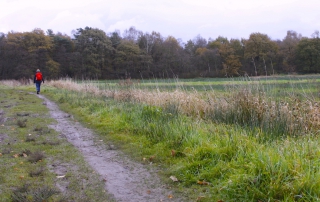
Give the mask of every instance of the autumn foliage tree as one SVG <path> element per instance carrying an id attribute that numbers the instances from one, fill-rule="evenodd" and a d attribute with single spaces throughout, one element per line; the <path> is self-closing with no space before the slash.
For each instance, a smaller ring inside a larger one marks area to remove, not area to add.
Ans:
<path id="1" fill-rule="evenodd" d="M 50 59 L 49 55 L 53 45 L 49 37 L 45 35 L 43 31 L 39 29 L 35 29 L 31 32 L 27 32 L 21 33 L 17 32 L 9 32 L 4 40 L 5 43 L 2 46 L 3 51 L 4 51 L 2 59 L 2 74 L 4 78 L 29 78 L 33 75 L 34 71 L 38 68 L 45 72 L 50 73 L 47 63 Z"/>
<path id="2" fill-rule="evenodd" d="M 145 33 L 132 27 L 121 33 L 117 30 L 107 34 L 102 30 L 96 28 L 86 27 L 77 29 L 72 37 L 49 29 L 45 32 L 38 28 L 28 32 L 16 32 L 0 33 L 0 79 L 32 78 L 36 69 L 41 69 L 47 79 L 54 79 L 62 77 L 100 79 L 136 78 L 151 78 L 158 77 L 167 78 L 172 76 L 182 78 L 207 77 L 231 77 L 244 75 L 257 76 L 263 75 L 267 76 L 280 73 L 319 73 L 320 59 L 320 46 L 319 31 L 315 32 L 311 38 L 303 37 L 295 31 L 289 30 L 283 40 L 272 40 L 268 35 L 260 33 L 252 33 L 249 38 L 231 39 L 220 36 L 215 39 L 206 39 L 199 35 L 185 43 L 172 36 L 164 37 L 158 32 Z"/>
<path id="3" fill-rule="evenodd" d="M 254 68 L 255 76 L 259 74 L 263 74 L 264 71 L 265 75 L 269 74 L 268 73 L 267 68 L 267 64 L 266 60 L 272 57 L 272 53 L 278 51 L 278 47 L 276 43 L 269 38 L 266 34 L 257 33 L 253 33 L 246 42 L 245 47 L 245 57 L 250 59 L 252 63 Z"/>
<path id="4" fill-rule="evenodd" d="M 217 49 L 220 59 L 221 67 L 220 71 L 222 75 L 227 76 L 238 76 L 240 75 L 239 70 L 242 65 L 240 61 L 241 55 L 240 57 L 241 50 L 241 46 L 239 41 L 233 39 L 229 41 L 227 38 L 219 36 L 216 40 L 212 41 L 208 44 L 211 49 Z"/>

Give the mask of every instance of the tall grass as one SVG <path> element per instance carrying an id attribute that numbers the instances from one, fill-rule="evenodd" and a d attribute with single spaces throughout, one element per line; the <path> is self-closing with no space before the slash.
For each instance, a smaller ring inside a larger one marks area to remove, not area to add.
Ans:
<path id="1" fill-rule="evenodd" d="M 208 113 L 209 118 L 217 122 L 221 122 L 231 124 L 236 124 L 252 128 L 258 128 L 273 136 L 294 135 L 302 135 L 311 132 L 317 132 L 320 128 L 320 124 L 319 120 L 320 116 L 320 110 L 317 102 L 313 102 L 310 100 L 301 100 L 294 96 L 292 96 L 285 100 L 278 99 L 277 101 L 267 96 L 266 92 L 260 89 L 255 89 L 254 86 L 245 86 L 247 87 L 240 88 L 235 91 L 231 91 L 231 94 L 220 99 L 220 101 L 215 103 Z"/>
<path id="2" fill-rule="evenodd" d="M 262 85 L 258 82 L 254 85 L 248 80 L 248 84 L 230 85 L 223 94 L 218 94 L 213 91 L 200 92 L 195 90 L 187 91 L 178 88 L 173 91 L 161 91 L 158 87 L 151 91 L 141 90 L 135 85 L 117 88 L 117 85 L 103 89 L 96 83 L 87 83 L 83 84 L 72 82 L 62 89 L 48 90 L 55 100 L 59 100 L 67 110 L 71 110 L 98 131 L 102 136 L 117 142 L 132 155 L 134 154 L 155 164 L 161 164 L 168 171 L 168 176 L 173 175 L 177 177 L 179 186 L 190 191 L 190 200 L 213 201 L 315 201 L 320 200 L 320 158 L 318 132 L 319 134 L 319 108 L 314 99 L 303 99 L 295 94 L 280 98 L 274 96 L 274 86 Z M 56 81 L 51 84 L 57 87 L 66 81 Z"/>
<path id="3" fill-rule="evenodd" d="M 108 87 L 103 89 L 93 82 L 77 83 L 71 80 L 50 81 L 50 85 L 58 88 L 72 90 L 83 93 L 87 93 L 96 96 L 102 96 L 113 99 L 117 101 L 126 101 L 136 103 L 141 103 L 166 109 L 172 108 L 179 113 L 212 121 L 219 123 L 234 124 L 251 128 L 252 130 L 260 129 L 273 136 L 300 135 L 311 132 L 319 133 L 320 125 L 320 111 L 319 104 L 311 97 L 309 98 L 304 95 L 304 100 L 296 94 L 288 94 L 285 99 L 280 98 L 272 94 L 273 86 L 265 86 L 260 83 L 243 80 L 244 83 L 239 85 L 228 85 L 225 89 L 226 91 L 223 96 L 212 91 L 199 92 L 194 89 L 191 91 L 186 91 L 178 85 L 175 91 L 160 91 L 157 87 L 152 90 L 142 90 L 137 87 L 134 82 L 127 83 L 121 82 L 120 89 L 116 86 L 112 88 Z"/>
<path id="4" fill-rule="evenodd" d="M 4 86 L 15 87 L 27 85 L 31 83 L 31 80 L 23 79 L 21 80 L 0 80 L 0 84 L 2 84 Z"/>

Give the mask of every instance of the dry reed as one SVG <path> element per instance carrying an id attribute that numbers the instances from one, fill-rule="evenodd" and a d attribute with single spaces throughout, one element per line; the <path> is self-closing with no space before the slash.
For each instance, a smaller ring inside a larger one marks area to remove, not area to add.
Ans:
<path id="1" fill-rule="evenodd" d="M 276 102 L 269 99 L 264 92 L 254 93 L 252 88 L 246 87 L 232 91 L 230 95 L 222 98 L 215 96 L 213 92 L 206 92 L 204 95 L 196 91 L 183 91 L 178 89 L 172 92 L 163 92 L 156 88 L 155 90 L 143 90 L 132 87 L 124 89 L 119 88 L 109 89 L 101 89 L 93 83 L 88 82 L 81 84 L 69 79 L 52 81 L 48 84 L 61 89 L 71 90 L 96 96 L 105 96 L 118 101 L 128 101 L 147 104 L 148 105 L 164 107 L 165 108 L 174 105 L 178 112 L 192 116 L 197 116 L 201 118 L 207 118 L 219 115 L 220 117 L 214 117 L 225 119 L 229 114 L 236 123 L 245 124 L 252 122 L 259 127 L 267 127 L 271 128 L 283 120 L 288 133 L 293 133 L 297 130 L 307 132 L 320 130 L 320 110 L 318 103 L 307 100 L 303 101 L 296 99 L 291 102 Z"/>
<path id="2" fill-rule="evenodd" d="M 26 79 L 22 79 L 20 80 L 0 80 L 0 84 L 5 86 L 12 87 L 16 87 L 25 85 L 29 85 L 31 82 L 31 80 Z"/>

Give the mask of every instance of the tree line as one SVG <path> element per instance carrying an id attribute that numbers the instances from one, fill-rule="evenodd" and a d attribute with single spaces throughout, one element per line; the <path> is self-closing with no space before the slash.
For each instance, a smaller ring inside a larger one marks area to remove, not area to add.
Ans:
<path id="1" fill-rule="evenodd" d="M 209 77 L 231 77 L 247 75 L 254 76 L 294 73 L 306 74 L 311 73 L 320 73 L 320 35 L 318 30 L 309 37 L 303 37 L 295 31 L 288 31 L 283 40 L 272 40 L 268 35 L 260 33 L 252 33 L 248 39 L 230 39 L 220 36 L 214 39 L 207 40 L 199 35 L 185 43 L 172 36 L 164 37 L 158 32 L 144 33 L 132 27 L 124 31 L 121 36 L 119 30 L 107 34 L 102 30 L 96 28 L 86 27 L 77 29 L 72 37 L 59 33 L 55 33 L 50 29 L 45 32 L 38 28 L 30 32 L 16 32 L 0 33 L 0 79 L 9 79 L 32 78 L 36 69 L 41 69 L 47 79 L 56 79 L 62 77 L 93 79 L 146 78 L 168 78 L 175 76 L 182 78 Z"/>

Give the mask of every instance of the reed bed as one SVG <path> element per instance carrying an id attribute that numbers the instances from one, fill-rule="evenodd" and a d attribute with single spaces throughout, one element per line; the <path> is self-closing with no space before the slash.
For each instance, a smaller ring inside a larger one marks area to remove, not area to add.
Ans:
<path id="1" fill-rule="evenodd" d="M 4 86 L 13 87 L 15 87 L 27 85 L 31 83 L 31 80 L 23 79 L 19 79 L 21 80 L 0 80 L 0 84 Z"/>
<path id="2" fill-rule="evenodd" d="M 219 123 L 234 124 L 254 128 L 259 128 L 270 134 L 278 136 L 289 135 L 302 135 L 310 132 L 319 133 L 320 129 L 320 108 L 318 103 L 312 99 L 299 99 L 296 95 L 292 95 L 284 99 L 278 98 L 275 100 L 267 94 L 265 89 L 258 83 L 253 84 L 249 83 L 242 85 L 227 87 L 226 92 L 223 96 L 215 94 L 214 91 L 199 92 L 195 90 L 191 91 L 185 91 L 179 87 L 173 91 L 162 91 L 158 88 L 151 90 L 142 90 L 132 83 L 124 88 L 122 84 L 120 88 L 116 87 L 103 89 L 96 83 L 88 81 L 80 83 L 67 79 L 51 81 L 48 84 L 54 87 L 83 93 L 87 93 L 94 96 L 104 96 L 119 101 L 126 101 L 136 103 L 140 103 L 152 106 L 157 106 L 166 109 L 173 108 L 179 113 L 198 118 L 214 121 Z"/>

